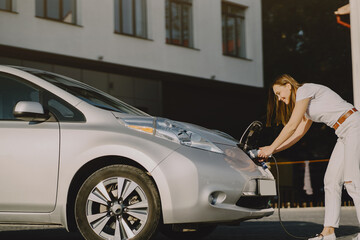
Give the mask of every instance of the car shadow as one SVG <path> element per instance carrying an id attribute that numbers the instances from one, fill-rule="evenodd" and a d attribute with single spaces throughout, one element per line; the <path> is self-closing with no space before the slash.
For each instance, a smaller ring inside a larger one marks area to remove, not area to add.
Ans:
<path id="1" fill-rule="evenodd" d="M 238 226 L 220 226 L 210 235 L 203 240 L 231 240 L 235 239 L 258 240 L 262 240 L 269 239 L 274 240 L 291 239 L 295 239 L 295 238 L 287 234 L 281 225 L 279 221 L 272 221 L 262 222 L 253 221 L 249 222 L 243 222 Z M 287 221 L 282 223 L 288 233 L 296 237 L 301 237 L 304 239 L 314 236 L 316 233 L 320 233 L 323 228 L 323 225 L 311 222 L 295 221 Z M 336 235 L 338 239 L 345 240 L 351 240 L 355 234 L 360 232 L 360 227 L 344 225 L 340 225 L 340 228 L 336 229 Z"/>
<path id="2" fill-rule="evenodd" d="M 206 240 L 232 240 L 236 239 L 255 240 L 281 240 L 294 239 L 294 238 L 286 234 L 278 221 L 271 221 L 263 222 L 251 221 L 249 222 L 243 222 L 237 226 L 220 226 L 210 235 L 203 239 Z M 19 228 L 19 230 L 0 231 L 0 239 L 9 240 L 7 239 L 16 240 L 28 239 L 45 240 L 51 239 L 54 240 L 84 240 L 80 233 L 70 233 L 62 228 L 49 229 L 23 230 Z M 321 225 L 310 222 L 294 221 L 285 221 L 283 224 L 287 231 L 291 234 L 298 237 L 310 237 L 321 231 L 323 226 Z M 339 229 L 336 229 L 336 235 L 339 240 L 351 240 L 354 235 L 360 231 L 360 227 L 355 226 L 341 225 Z M 153 238 L 153 240 L 170 240 L 160 233 Z"/>
<path id="3" fill-rule="evenodd" d="M 0 234 L 0 239 L 5 240 L 17 240 L 26 239 L 47 240 L 65 240 L 63 239 L 70 240 L 82 240 L 84 239 L 79 232 L 71 233 L 67 232 L 64 228 L 60 228 L 56 229 L 47 229 L 25 230 L 21 230 L 1 231 Z"/>

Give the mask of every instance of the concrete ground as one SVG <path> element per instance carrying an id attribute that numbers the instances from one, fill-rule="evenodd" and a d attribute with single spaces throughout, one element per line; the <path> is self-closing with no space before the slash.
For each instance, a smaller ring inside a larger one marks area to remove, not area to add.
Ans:
<path id="1" fill-rule="evenodd" d="M 243 222 L 238 226 L 220 226 L 210 235 L 203 239 L 208 240 L 232 240 L 236 239 L 253 240 L 269 240 L 296 239 L 287 235 L 282 228 L 279 222 L 277 209 L 273 216 L 267 217 L 262 219 Z M 324 208 L 285 208 L 281 209 L 281 217 L 284 225 L 291 234 L 302 237 L 309 236 L 321 232 L 324 214 Z M 39 225 L 41 226 L 31 226 L 2 224 L 0 227 L 0 240 L 14 240 L 27 239 L 46 240 L 50 239 L 55 240 L 79 240 L 83 239 L 79 233 L 69 233 L 63 228 L 59 226 Z M 360 229 L 354 207 L 342 207 L 341 213 L 340 228 L 336 230 L 337 239 L 342 240 L 351 240 Z M 159 233 L 153 240 L 167 240 L 169 239 Z"/>

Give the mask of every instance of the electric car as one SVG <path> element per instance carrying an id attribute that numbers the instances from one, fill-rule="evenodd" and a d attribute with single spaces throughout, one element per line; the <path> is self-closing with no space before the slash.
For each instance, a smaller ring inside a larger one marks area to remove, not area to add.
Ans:
<path id="1" fill-rule="evenodd" d="M 182 238 L 200 237 L 211 232 L 219 224 L 232 224 L 249 219 L 256 219 L 271 215 L 275 211 L 268 203 L 276 193 L 274 178 L 251 160 L 244 150 L 238 147 L 239 142 L 227 134 L 191 124 L 149 115 L 99 90 L 73 79 L 50 72 L 17 66 L 0 66 L 0 223 L 42 224 L 61 224 L 69 231 L 79 230 L 85 239 L 148 239 L 160 229 L 169 237 Z"/>

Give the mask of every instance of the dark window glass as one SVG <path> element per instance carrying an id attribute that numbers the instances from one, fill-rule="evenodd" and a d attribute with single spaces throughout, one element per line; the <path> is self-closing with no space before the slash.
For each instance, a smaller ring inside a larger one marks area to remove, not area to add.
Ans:
<path id="1" fill-rule="evenodd" d="M 71 105 L 53 94 L 43 89 L 37 87 L 29 83 L 27 83 L 22 79 L 8 74 L 0 73 L 0 120 L 18 120 L 13 116 L 13 111 L 16 104 L 20 101 L 28 101 L 37 102 L 41 103 L 45 111 L 51 112 L 55 116 L 58 121 L 64 122 L 85 121 L 85 117 L 81 112 Z"/>
<path id="2" fill-rule="evenodd" d="M 39 102 L 40 96 L 39 91 L 31 86 L 23 83 L 16 79 L 11 77 L 6 74 L 0 74 L 0 120 L 16 120 L 13 114 L 14 106 L 20 101 L 32 101 Z"/>
<path id="3" fill-rule="evenodd" d="M 245 37 L 245 12 L 246 8 L 236 5 L 230 3 L 222 2 L 222 27 L 223 47 L 223 51 L 225 55 L 229 55 L 237 57 L 241 57 L 246 58 Z"/>
<path id="4" fill-rule="evenodd" d="M 12 7 L 12 0 L 0 0 L 0 9 L 3 10 L 7 11 L 11 11 L 13 10 Z"/>
<path id="5" fill-rule="evenodd" d="M 115 31 L 119 33 L 145 38 L 147 37 L 147 23 L 146 4 L 146 0 L 115 0 Z"/>
<path id="6" fill-rule="evenodd" d="M 36 16 L 38 17 L 42 17 L 46 16 L 43 14 L 45 13 L 44 6 L 44 0 L 36 0 Z"/>
<path id="7" fill-rule="evenodd" d="M 166 0 L 165 4 L 166 18 L 166 42 L 172 44 L 184 46 L 189 47 L 193 47 L 193 35 L 192 0 Z"/>
<path id="8" fill-rule="evenodd" d="M 76 5 L 75 0 L 71 0 L 73 1 L 63 1 L 62 12 L 61 10 L 62 15 L 61 16 L 64 22 L 72 23 L 76 23 L 75 15 Z"/>
<path id="9" fill-rule="evenodd" d="M 61 20 L 60 19 L 60 0 L 47 0 L 46 3 L 46 17 L 53 19 Z"/>
<path id="10" fill-rule="evenodd" d="M 192 7 L 188 5 L 184 5 L 183 8 L 183 23 L 184 21 L 183 28 L 183 42 L 184 46 L 192 46 Z"/>
<path id="11" fill-rule="evenodd" d="M 94 106 L 102 109 L 124 113 L 128 114 L 144 116 L 149 116 L 149 115 L 132 106 L 125 103 L 108 94 L 101 91 L 85 84 L 63 76 L 44 71 L 33 69 L 28 68 L 16 67 L 22 70 L 26 71 L 38 77 L 51 83 L 75 96 L 84 101 Z"/>
<path id="12" fill-rule="evenodd" d="M 179 4 L 171 4 L 171 10 L 170 14 L 171 18 L 170 20 L 171 36 L 171 43 L 179 45 L 182 45 L 181 26 L 181 5 Z"/>
<path id="13" fill-rule="evenodd" d="M 76 24 L 76 0 L 36 0 L 36 16 L 50 19 L 73 24 Z"/>
<path id="14" fill-rule="evenodd" d="M 226 25 L 227 41 L 227 53 L 231 55 L 237 55 L 236 52 L 236 48 L 235 44 L 236 38 L 235 19 L 236 18 L 232 18 L 228 17 L 227 20 Z"/>
<path id="15" fill-rule="evenodd" d="M 135 28 L 136 36 L 147 37 L 146 28 L 146 16 L 147 18 L 146 11 L 146 0 L 135 0 L 135 23 L 136 27 Z"/>
<path id="16" fill-rule="evenodd" d="M 48 110 L 50 112 L 55 115 L 56 119 L 61 122 L 84 122 L 86 121 L 84 116 L 81 112 L 71 105 L 60 98 L 51 93 L 46 91 L 43 95 L 44 101 L 44 108 Z"/>
<path id="17" fill-rule="evenodd" d="M 133 8 L 132 1 L 133 0 L 121 0 L 121 13 L 122 33 L 133 35 L 133 30 L 134 26 L 133 21 L 133 11 L 132 6 Z"/>

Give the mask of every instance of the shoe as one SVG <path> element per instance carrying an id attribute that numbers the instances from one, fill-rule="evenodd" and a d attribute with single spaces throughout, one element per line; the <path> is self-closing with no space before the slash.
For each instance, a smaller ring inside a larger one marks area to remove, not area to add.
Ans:
<path id="1" fill-rule="evenodd" d="M 324 236 L 321 234 L 317 234 L 315 237 L 307 239 L 310 240 L 336 240 L 336 236 L 335 233 L 332 234 Z"/>

